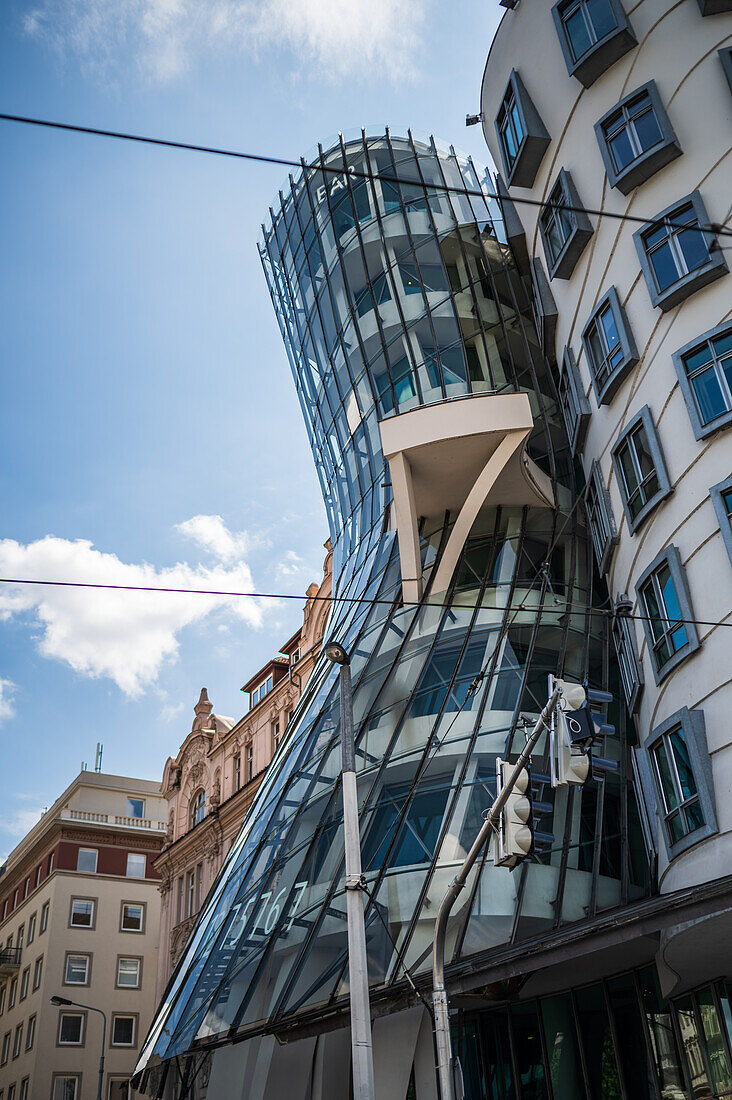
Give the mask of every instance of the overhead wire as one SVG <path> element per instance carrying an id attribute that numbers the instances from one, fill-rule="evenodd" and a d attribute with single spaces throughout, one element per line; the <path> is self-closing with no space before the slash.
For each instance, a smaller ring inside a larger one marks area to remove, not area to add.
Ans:
<path id="1" fill-rule="evenodd" d="M 553 202 L 518 195 L 502 196 L 496 192 L 422 180 L 409 179 L 381 172 L 375 173 L 357 169 L 350 165 L 329 165 L 321 161 L 309 163 L 304 160 L 236 150 L 95 127 L 0 112 L 0 120 L 63 131 L 104 137 L 147 145 L 170 148 L 292 168 L 303 171 L 320 172 L 341 175 L 346 171 L 353 179 L 378 180 L 403 186 L 414 186 L 428 190 L 451 193 L 535 207 L 545 210 L 563 211 L 643 225 L 650 228 L 662 226 L 678 228 L 732 238 L 732 226 L 711 222 L 687 225 L 670 217 L 647 217 L 563 202 Z"/>

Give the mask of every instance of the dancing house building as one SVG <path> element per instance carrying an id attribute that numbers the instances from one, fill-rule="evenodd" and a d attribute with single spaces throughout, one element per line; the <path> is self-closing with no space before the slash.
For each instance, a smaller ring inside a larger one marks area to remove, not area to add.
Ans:
<path id="1" fill-rule="evenodd" d="M 614 735 L 598 746 L 596 774 L 584 787 L 550 787 L 546 742 L 535 753 L 536 825 L 546 842 L 513 873 L 493 865 L 488 851 L 476 866 L 448 924 L 447 982 L 467 1096 L 525 1100 L 654 1095 L 662 1073 L 666 1097 L 685 1095 L 677 1039 L 653 962 L 668 921 L 692 921 L 712 905 L 708 888 L 659 897 L 650 819 L 636 779 L 637 732 L 622 701 L 609 593 L 595 560 L 581 495 L 583 486 L 545 350 L 547 320 L 521 271 L 513 231 L 472 162 L 432 140 L 360 131 L 317 149 L 278 195 L 259 248 L 312 445 L 333 542 L 333 601 L 327 636 L 345 646 L 351 660 L 376 1086 L 378 1100 L 437 1100 L 429 995 L 435 913 L 495 794 L 497 757 L 515 758 L 547 697 L 547 676 L 559 674 L 615 693 Z M 341 799 L 338 679 L 333 667 L 321 656 L 168 987 L 138 1065 L 136 1083 L 150 1096 L 343 1100 L 351 1094 L 347 940 Z M 726 987 L 717 984 L 708 995 L 720 1013 Z"/>

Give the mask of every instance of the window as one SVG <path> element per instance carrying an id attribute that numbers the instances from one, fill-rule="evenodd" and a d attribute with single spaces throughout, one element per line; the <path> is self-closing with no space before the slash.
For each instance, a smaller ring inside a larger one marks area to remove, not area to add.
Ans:
<path id="1" fill-rule="evenodd" d="M 84 1014 L 75 1012 L 61 1012 L 59 1018 L 58 1041 L 58 1045 L 67 1045 L 82 1046 L 84 1039 L 84 1023 L 85 1019 Z"/>
<path id="2" fill-rule="evenodd" d="M 143 799 L 135 798 L 127 798 L 127 816 L 132 818 L 143 819 L 145 815 L 145 803 Z"/>
<path id="3" fill-rule="evenodd" d="M 727 47 L 718 51 L 724 73 L 731 90 L 732 90 L 732 48 Z"/>
<path id="4" fill-rule="evenodd" d="M 245 752 L 246 768 L 245 772 L 246 782 L 250 782 L 253 777 L 253 744 L 250 740 L 245 747 Z"/>
<path id="5" fill-rule="evenodd" d="M 29 1077 L 25 1077 L 21 1082 L 19 1097 L 19 1100 L 28 1100 L 29 1081 Z"/>
<path id="6" fill-rule="evenodd" d="M 90 963 L 90 956 L 86 954 L 75 954 L 67 953 L 65 961 L 64 980 L 64 984 L 69 985 L 89 985 Z"/>
<path id="7" fill-rule="evenodd" d="M 590 417 L 590 409 L 583 388 L 572 350 L 568 346 L 564 352 L 558 384 L 558 397 L 567 432 L 572 453 L 576 453 L 583 445 Z"/>
<path id="8" fill-rule="evenodd" d="M 80 1100 L 80 1076 L 74 1076 L 64 1075 L 62 1076 L 55 1076 L 53 1080 L 53 1091 L 52 1096 L 53 1100 Z"/>
<path id="9" fill-rule="evenodd" d="M 550 278 L 569 279 L 580 256 L 592 235 L 593 230 L 587 215 L 575 209 L 565 209 L 565 206 L 576 208 L 580 206 L 580 201 L 569 174 L 562 169 L 549 197 L 548 204 L 541 210 L 539 225 Z"/>
<path id="10" fill-rule="evenodd" d="M 234 792 L 238 791 L 241 786 L 241 757 L 240 753 L 236 753 L 233 758 L 233 788 Z"/>
<path id="11" fill-rule="evenodd" d="M 691 711 L 683 707 L 653 731 L 645 747 L 659 798 L 659 809 L 665 823 L 665 833 L 670 858 L 699 840 L 716 831 L 716 823 L 710 760 L 707 745 L 703 712 L 699 710 Z"/>
<path id="12" fill-rule="evenodd" d="M 95 901 L 92 899 L 76 898 L 72 898 L 71 902 L 70 919 L 70 925 L 74 927 L 93 928 L 95 920 Z"/>
<path id="13" fill-rule="evenodd" d="M 615 287 L 611 287 L 603 297 L 591 316 L 581 335 L 598 405 L 609 403 L 629 371 L 638 361 L 637 350 Z"/>
<path id="14" fill-rule="evenodd" d="M 6 992 L 7 990 L 7 985 L 3 985 L 0 989 L 0 1014 L 1 1016 L 5 1009 Z"/>
<path id="15" fill-rule="evenodd" d="M 612 623 L 613 638 L 623 690 L 629 711 L 633 714 L 638 706 L 644 683 L 641 664 L 639 659 L 633 622 L 627 613 L 630 609 L 631 601 L 625 596 L 621 596 L 616 603 L 615 612 Z"/>
<path id="16" fill-rule="evenodd" d="M 8 1092 L 8 1100 L 15 1100 L 16 1090 L 16 1085 L 17 1084 L 13 1083 L 9 1085 Z"/>
<path id="17" fill-rule="evenodd" d="M 507 185 L 512 186 L 531 187 L 544 154 L 550 142 L 550 137 L 518 73 L 513 69 L 495 122 Z"/>
<path id="18" fill-rule="evenodd" d="M 17 998 L 18 980 L 15 976 L 11 981 L 9 989 L 8 1004 L 8 1009 L 11 1009 L 15 1006 Z"/>
<path id="19" fill-rule="evenodd" d="M 98 851 L 96 849 L 80 848 L 77 857 L 77 871 L 91 873 L 95 873 L 97 868 Z"/>
<path id="20" fill-rule="evenodd" d="M 133 853 L 128 853 L 127 857 L 126 874 L 127 877 L 142 878 L 146 878 L 146 868 L 147 860 L 145 854 Z"/>
<path id="21" fill-rule="evenodd" d="M 591 470 L 586 493 L 586 507 L 589 525 L 599 570 L 603 574 L 607 572 L 617 538 L 617 534 L 609 496 L 605 486 L 600 465 L 594 460 Z"/>
<path id="22" fill-rule="evenodd" d="M 141 959 L 138 957 L 119 957 L 117 963 L 117 976 L 116 983 L 117 987 L 138 989 L 140 987 L 141 969 Z"/>
<path id="23" fill-rule="evenodd" d="M 22 1002 L 27 997 L 30 978 L 30 965 L 23 970 L 21 979 L 19 1000 Z"/>
<path id="24" fill-rule="evenodd" d="M 24 925 L 20 925 L 17 932 L 16 945 L 19 951 L 23 949 L 24 943 L 24 938 L 25 930 Z"/>
<path id="25" fill-rule="evenodd" d="M 273 751 L 276 751 L 279 745 L 281 737 L 280 730 L 280 721 L 272 722 L 272 739 Z"/>
<path id="26" fill-rule="evenodd" d="M 38 990 L 41 984 L 43 965 L 43 956 L 39 956 L 35 961 L 33 975 L 33 991 Z"/>
<path id="27" fill-rule="evenodd" d="M 40 865 L 36 868 L 35 877 L 35 888 L 37 888 L 40 884 L 42 873 L 42 866 Z"/>
<path id="28" fill-rule="evenodd" d="M 51 852 L 49 856 L 48 863 L 48 874 L 50 875 L 54 869 L 55 857 L 55 852 Z"/>
<path id="29" fill-rule="evenodd" d="M 595 125 L 595 131 L 610 185 L 626 195 L 661 168 L 681 154 L 681 150 L 653 80 L 624 98 Z"/>
<path id="30" fill-rule="evenodd" d="M 32 944 L 35 938 L 37 918 L 37 914 L 33 913 L 29 919 L 28 926 L 28 945 Z"/>
<path id="31" fill-rule="evenodd" d="M 123 931 L 134 932 L 144 932 L 144 920 L 145 908 L 142 903 L 128 903 L 122 904 L 120 929 Z"/>
<path id="32" fill-rule="evenodd" d="M 712 232 L 699 228 L 710 223 L 700 193 L 696 191 L 660 213 L 654 221 L 642 227 L 633 234 L 641 265 L 653 305 L 665 310 L 673 308 L 691 294 L 727 272 L 727 264 Z"/>
<path id="33" fill-rule="evenodd" d="M 203 864 L 199 863 L 196 868 L 196 889 L 195 910 L 196 912 L 200 911 L 202 900 L 202 890 L 203 868 Z"/>
<path id="34" fill-rule="evenodd" d="M 111 1046 L 118 1046 L 131 1047 L 135 1045 L 136 1023 L 136 1015 L 128 1015 L 114 1014 L 112 1017 L 112 1025 Z"/>
<path id="35" fill-rule="evenodd" d="M 273 689 L 273 677 L 271 674 L 267 679 L 260 684 L 255 690 L 251 692 L 250 699 L 250 707 L 254 707 L 259 702 Z"/>
<path id="36" fill-rule="evenodd" d="M 128 1078 L 121 1078 L 117 1079 L 110 1079 L 109 1083 L 108 1100 L 129 1100 L 130 1096 L 130 1082 Z"/>
<path id="37" fill-rule="evenodd" d="M 40 927 L 39 935 L 45 932 L 47 928 L 50 908 L 50 902 L 46 901 L 43 905 L 41 910 Z"/>
<path id="38" fill-rule="evenodd" d="M 195 903 L 195 875 L 193 869 L 186 874 L 186 910 L 185 915 L 188 917 L 192 915 L 195 911 L 194 907 Z"/>
<path id="39" fill-rule="evenodd" d="M 27 877 L 24 884 L 23 895 L 24 900 L 28 896 L 30 889 L 30 877 Z"/>
<path id="40" fill-rule="evenodd" d="M 21 1023 L 16 1026 L 14 1034 L 12 1058 L 15 1059 L 20 1056 L 22 1050 L 22 1046 L 23 1024 Z"/>
<path id="41" fill-rule="evenodd" d="M 299 662 L 300 658 L 300 648 L 296 648 L 290 655 L 290 665 L 293 666 Z"/>
<path id="42" fill-rule="evenodd" d="M 0 1064 L 5 1065 L 9 1058 L 11 1038 L 11 1032 L 9 1031 L 4 1034 L 2 1046 L 2 1053 L 0 1056 Z"/>
<path id="43" fill-rule="evenodd" d="M 190 827 L 193 827 L 204 819 L 205 815 L 205 790 L 199 790 L 194 796 L 191 803 L 190 816 Z"/>
<path id="44" fill-rule="evenodd" d="M 643 624 L 656 682 L 660 682 L 679 662 L 699 647 L 699 643 L 684 574 L 678 549 L 671 544 L 654 561 L 642 575 L 636 587 Z"/>
<path id="45" fill-rule="evenodd" d="M 27 1031 L 25 1049 L 28 1051 L 32 1050 L 34 1044 L 36 1025 L 36 1014 L 29 1016 Z"/>
<path id="46" fill-rule="evenodd" d="M 649 407 L 645 406 L 628 424 L 612 452 L 612 459 L 620 493 L 630 532 L 634 533 L 652 510 L 672 492 L 663 456 Z"/>
<path id="47" fill-rule="evenodd" d="M 732 11 L 732 0 L 698 0 L 699 6 L 702 16 L 714 15 Z"/>
<path id="48" fill-rule="evenodd" d="M 731 562 L 732 562 L 732 476 L 710 489 L 710 494 L 716 513 L 723 539 Z"/>
<path id="49" fill-rule="evenodd" d="M 732 423 L 732 323 L 726 321 L 685 346 L 673 355 L 674 364 L 696 438 L 701 439 L 715 431 Z"/>
<path id="50" fill-rule="evenodd" d="M 587 88 L 608 68 L 637 43 L 634 34 L 619 0 L 561 0 L 551 9 L 554 19 L 568 72 L 579 80 Z"/>

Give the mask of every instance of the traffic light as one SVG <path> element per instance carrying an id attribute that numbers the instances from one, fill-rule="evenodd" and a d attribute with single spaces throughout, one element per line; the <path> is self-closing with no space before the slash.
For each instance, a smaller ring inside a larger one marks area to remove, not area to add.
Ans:
<path id="1" fill-rule="evenodd" d="M 552 787 L 567 784 L 582 785 L 590 776 L 592 764 L 591 757 L 591 746 L 595 739 L 614 734 L 614 727 L 606 723 L 607 709 L 613 698 L 612 694 L 591 688 L 586 684 L 573 683 L 549 676 L 550 693 L 557 686 L 562 687 L 562 696 L 553 718 L 551 732 Z"/>
<path id="2" fill-rule="evenodd" d="M 512 868 L 530 856 L 534 846 L 530 777 L 528 769 L 521 769 L 501 813 L 498 826 L 493 842 L 494 865 Z M 496 763 L 497 773 L 497 795 L 504 789 L 515 765 L 499 758 Z"/>

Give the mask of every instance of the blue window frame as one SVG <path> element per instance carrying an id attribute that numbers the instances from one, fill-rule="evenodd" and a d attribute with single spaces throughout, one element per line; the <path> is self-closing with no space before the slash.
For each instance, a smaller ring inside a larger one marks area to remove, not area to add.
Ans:
<path id="1" fill-rule="evenodd" d="M 660 683 L 670 671 L 689 655 L 697 650 L 700 644 L 693 618 L 693 613 L 683 568 L 677 547 L 670 545 L 658 555 L 642 575 L 636 586 L 639 609 L 643 624 L 656 683 Z"/>
<path id="2" fill-rule="evenodd" d="M 701 439 L 715 431 L 732 423 L 732 322 L 727 322 L 705 333 L 673 354 L 674 364 L 696 438 Z"/>

